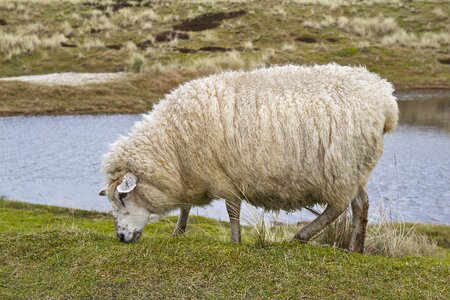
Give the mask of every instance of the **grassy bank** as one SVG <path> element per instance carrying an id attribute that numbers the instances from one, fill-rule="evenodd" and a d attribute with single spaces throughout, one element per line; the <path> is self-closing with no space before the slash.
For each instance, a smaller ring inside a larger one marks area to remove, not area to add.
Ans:
<path id="1" fill-rule="evenodd" d="M 394 82 L 397 88 L 450 88 L 450 37 L 448 25 L 450 10 L 445 1 L 312 1 L 306 0 L 278 1 L 164 1 L 48 0 L 42 1 L 0 0 L 0 77 L 40 74 L 56 72 L 106 72 L 129 71 L 137 74 L 111 84 L 96 84 L 80 87 L 51 87 L 28 83 L 0 82 L 0 115 L 29 114 L 119 113 L 134 113 L 147 111 L 162 95 L 182 82 L 221 70 L 250 68 L 261 65 L 289 63 L 307 64 L 336 62 L 347 65 L 365 65 L 371 70 Z"/>
<path id="2" fill-rule="evenodd" d="M 448 299 L 450 295 L 447 288 L 450 262 L 449 250 L 442 249 L 439 257 L 413 257 L 391 258 L 346 253 L 333 248 L 287 242 L 271 243 L 262 246 L 254 242 L 254 238 L 245 233 L 243 242 L 240 246 L 227 241 L 227 224 L 199 217 L 193 218 L 186 236 L 175 238 L 169 237 L 173 227 L 173 219 L 169 218 L 148 225 L 140 243 L 124 245 L 115 240 L 112 218 L 106 214 L 36 205 L 0 200 L 0 298 L 90 298 L 213 299 L 325 299 L 330 298 L 351 299 Z M 421 225 L 423 231 L 442 240 L 448 240 L 449 226 L 433 226 Z"/>

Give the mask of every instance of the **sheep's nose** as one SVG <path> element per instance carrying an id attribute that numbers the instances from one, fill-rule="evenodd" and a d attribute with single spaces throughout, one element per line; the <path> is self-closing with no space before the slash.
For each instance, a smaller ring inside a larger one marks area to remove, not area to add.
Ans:
<path id="1" fill-rule="evenodd" d="M 125 242 L 125 235 L 122 233 L 119 234 L 118 232 L 117 236 L 118 238 L 121 242 Z"/>

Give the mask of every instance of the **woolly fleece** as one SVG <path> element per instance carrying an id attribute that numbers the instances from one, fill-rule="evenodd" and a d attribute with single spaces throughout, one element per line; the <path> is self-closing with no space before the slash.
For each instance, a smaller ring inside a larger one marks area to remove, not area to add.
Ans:
<path id="1" fill-rule="evenodd" d="M 175 89 L 138 122 L 134 126 L 129 135 L 118 140 L 104 157 L 103 170 L 109 177 L 110 189 L 115 189 L 125 172 L 131 172 L 137 176 L 138 182 L 132 196 L 137 203 L 156 213 L 166 212 L 186 204 L 195 205 L 206 205 L 213 199 L 245 200 L 254 205 L 271 210 L 295 210 L 308 205 L 319 203 L 343 208 L 348 206 L 357 193 L 358 187 L 366 185 L 370 172 L 375 166 L 383 151 L 383 133 L 394 130 L 398 119 L 398 109 L 392 85 L 385 80 L 361 67 L 348 67 L 330 64 L 326 65 L 304 66 L 290 65 L 256 69 L 248 72 L 227 72 L 188 82 Z"/>

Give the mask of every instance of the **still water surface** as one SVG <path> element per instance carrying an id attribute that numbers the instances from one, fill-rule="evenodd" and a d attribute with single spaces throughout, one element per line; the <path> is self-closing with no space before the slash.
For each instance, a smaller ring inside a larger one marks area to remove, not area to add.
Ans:
<path id="1" fill-rule="evenodd" d="M 107 151 L 109 145 L 121 134 L 125 134 L 135 121 L 141 118 L 137 115 L 102 115 L 100 116 L 72 116 L 6 117 L 0 118 L 0 194 L 7 198 L 30 202 L 102 211 L 108 211 L 110 207 L 106 199 L 97 195 L 104 184 L 104 179 L 100 171 L 101 155 Z M 425 96 L 399 95 L 399 104 L 401 115 L 400 125 L 394 133 L 385 136 L 385 151 L 369 182 L 369 195 L 371 203 L 370 214 L 373 220 L 377 214 L 377 206 L 381 203 L 388 204 L 398 212 L 405 221 L 450 224 L 450 96 L 433 98 L 425 93 Z M 194 213 L 225 220 L 227 216 L 223 201 L 216 201 L 210 206 L 193 209 Z M 294 222 L 313 218 L 308 212 L 290 214 L 280 213 L 276 218 L 281 221 Z M 257 211 L 246 204 L 242 213 L 243 220 L 249 222 L 256 220 Z"/>

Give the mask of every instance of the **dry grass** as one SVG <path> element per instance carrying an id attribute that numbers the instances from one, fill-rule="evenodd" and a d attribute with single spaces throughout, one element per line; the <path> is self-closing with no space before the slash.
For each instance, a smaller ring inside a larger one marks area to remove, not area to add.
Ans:
<path id="1" fill-rule="evenodd" d="M 304 26 L 316 29 L 323 29 L 335 26 L 351 34 L 354 34 L 364 39 L 363 42 L 380 42 L 386 46 L 401 46 L 417 48 L 437 48 L 450 45 L 450 33 L 446 31 L 436 32 L 427 31 L 419 34 L 409 32 L 401 27 L 397 22 L 395 18 L 385 16 L 381 14 L 375 17 L 357 17 L 349 18 L 345 16 L 340 16 L 336 18 L 328 15 L 320 20 L 312 20 L 308 19 L 302 22 Z M 437 12 L 443 11 L 438 9 Z"/>
<path id="2" fill-rule="evenodd" d="M 201 40 L 208 43 L 213 43 L 218 41 L 218 38 L 215 32 L 211 30 L 207 30 L 202 33 Z"/>
<path id="3" fill-rule="evenodd" d="M 386 4 L 399 6 L 405 1 L 399 0 L 287 0 L 287 2 L 295 3 L 299 4 L 320 5 L 328 7 L 334 9 L 344 6 L 357 5 L 370 5 L 368 6 L 379 4 Z"/>
<path id="4" fill-rule="evenodd" d="M 282 51 L 290 52 L 294 52 L 297 48 L 297 47 L 294 42 L 290 43 L 284 43 L 281 48 Z"/>
<path id="5" fill-rule="evenodd" d="M 128 71 L 130 72 L 137 73 L 142 73 L 146 70 L 147 66 L 147 61 L 144 56 L 139 53 L 133 52 L 130 56 Z"/>
<path id="6" fill-rule="evenodd" d="M 201 75 L 196 71 L 184 69 L 177 70 L 163 67 L 164 73 L 159 73 L 149 66 L 146 72 L 130 76 L 122 80 L 99 84 L 92 84 L 77 86 L 50 86 L 20 82 L 0 82 L 0 115 L 31 114 L 105 114 L 143 113 L 150 110 L 153 104 L 157 101 L 174 86 Z"/>
<path id="7" fill-rule="evenodd" d="M 83 26 L 84 27 L 80 28 L 79 33 L 82 34 L 89 32 L 97 32 L 104 31 L 113 30 L 117 27 L 111 22 L 109 18 L 102 14 L 97 11 L 92 11 L 89 18 L 83 22 Z"/>
<path id="8" fill-rule="evenodd" d="M 143 28 L 144 26 L 148 29 L 153 27 L 152 21 L 159 21 L 160 17 L 154 10 L 150 9 L 143 9 L 139 11 L 134 10 L 130 8 L 120 9 L 115 15 L 113 13 L 112 22 L 120 27 L 124 28 L 128 27 L 135 26 L 139 28 Z"/>
<path id="9" fill-rule="evenodd" d="M 88 50 L 95 48 L 104 48 L 105 46 L 105 45 L 100 39 L 96 38 L 92 39 L 88 39 L 84 40 L 84 41 L 81 45 L 82 48 Z"/>
<path id="10" fill-rule="evenodd" d="M 247 41 L 243 43 L 243 48 L 247 50 L 253 50 L 254 48 L 253 42 L 251 41 Z"/>
<path id="11" fill-rule="evenodd" d="M 366 65 L 369 69 L 394 82 L 397 87 L 449 87 L 447 64 L 440 63 L 442 56 L 448 56 L 449 27 L 444 20 L 438 21 L 450 13 L 449 9 L 436 2 L 423 3 L 403 1 L 404 5 L 391 9 L 391 4 L 396 1 L 307 1 L 285 1 L 278 3 L 267 1 L 220 1 L 220 8 L 211 1 L 160 1 L 154 2 L 142 1 L 128 2 L 132 7 L 116 10 L 111 5 L 114 1 L 94 1 L 103 4 L 109 3 L 109 7 L 104 8 L 85 5 L 83 0 L 10 0 L 0 0 L 0 18 L 8 24 L 0 27 L 0 77 L 65 72 L 113 72 L 129 70 L 131 53 L 140 53 L 148 63 L 143 72 L 149 75 L 185 77 L 173 74 L 181 70 L 194 76 L 185 80 L 224 70 L 247 69 L 262 65 L 290 63 L 305 64 L 334 62 L 346 65 Z M 159 33 L 169 30 L 183 19 L 209 13 L 242 10 L 248 12 L 244 16 L 222 21 L 220 26 L 199 32 L 189 32 L 189 39 L 176 39 L 170 42 L 156 42 L 155 38 Z M 242 50 L 227 53 L 195 51 L 207 45 Z M 161 91 L 168 91 L 176 86 L 148 87 L 152 95 L 162 96 Z M 294 42 L 298 37 L 309 36 L 314 38 L 312 43 Z M 26 98 L 16 103 L 23 103 L 30 98 L 25 91 L 18 92 L 11 90 L 7 94 L 22 94 Z M 122 100 L 126 103 L 134 104 L 133 95 Z M 168 83 L 180 81 L 162 78 L 157 81 Z M 64 37 L 68 39 L 64 47 L 59 46 Z M 98 106 L 98 111 L 105 112 L 107 108 Z M 97 91 L 97 87 L 89 86 L 92 92 Z M 181 49 L 191 49 L 185 54 Z M 48 102 L 41 94 L 41 101 Z M 96 112 L 93 106 L 89 106 L 92 112 Z M 55 107 L 55 111 L 61 111 L 61 107 Z M 136 111 L 130 107 L 125 111 Z M 74 108 L 66 108 L 74 113 Z M 77 103 L 73 102 L 74 107 L 79 107 Z M 36 106 L 36 112 L 42 110 Z M 306 26 L 298 24 L 303 21 Z"/>
<path id="12" fill-rule="evenodd" d="M 392 207 L 392 205 L 381 202 L 378 208 L 378 213 L 372 225 L 368 227 L 365 251 L 367 254 L 378 255 L 382 255 L 391 257 L 410 256 L 431 256 L 437 254 L 437 246 L 435 241 L 430 241 L 425 235 L 414 230 L 414 226 L 407 226 L 402 220 L 401 216 L 397 210 Z"/>
<path id="13" fill-rule="evenodd" d="M 133 52 L 137 51 L 137 47 L 136 44 L 131 41 L 129 41 L 125 43 L 124 47 L 125 51 L 129 52 Z"/>
<path id="14" fill-rule="evenodd" d="M 15 56 L 19 55 L 23 53 L 29 53 L 39 46 L 41 42 L 38 36 L 33 34 L 34 35 L 22 35 L 22 36 L 15 34 L 11 34 L 4 32 L 0 31 L 0 53 L 4 55 L 7 60 Z"/>
<path id="15" fill-rule="evenodd" d="M 381 205 L 378 210 L 378 214 L 368 227 L 364 253 L 368 255 L 378 255 L 390 257 L 415 256 L 434 256 L 438 255 L 438 249 L 435 241 L 430 241 L 427 236 L 415 230 L 414 226 L 402 222 L 398 213 L 393 210 L 391 206 L 383 206 Z M 276 217 L 271 217 L 275 226 L 271 225 L 267 223 L 267 216 L 263 213 L 258 214 L 257 211 L 253 217 L 252 225 L 249 232 L 256 236 L 256 244 L 260 246 L 292 239 L 295 234 L 301 229 L 301 226 L 284 224 L 278 222 Z M 313 239 L 313 243 L 335 247 L 342 249 L 348 249 L 351 236 L 352 226 L 351 214 L 348 209 L 333 223 L 325 228 L 318 236 Z M 318 216 L 321 212 L 315 209 L 309 209 Z"/>
<path id="16" fill-rule="evenodd" d="M 439 7 L 434 9 L 433 8 L 432 12 L 437 19 L 440 20 L 446 20 L 448 17 L 447 13 L 442 10 L 443 9 Z"/>

